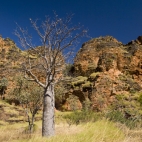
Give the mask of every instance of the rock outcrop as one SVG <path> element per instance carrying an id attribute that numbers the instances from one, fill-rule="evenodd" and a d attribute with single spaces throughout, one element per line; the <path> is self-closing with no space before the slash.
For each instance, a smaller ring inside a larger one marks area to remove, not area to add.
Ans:
<path id="1" fill-rule="evenodd" d="M 0 70 L 1 74 L 0 72 L 0 77 L 6 76 L 10 76 L 11 74 L 11 77 L 13 72 L 15 75 L 15 71 L 12 69 L 16 69 L 17 67 L 17 70 L 20 66 L 21 61 L 24 59 L 24 51 L 20 50 L 16 45 L 13 40 L 12 40 L 8 38 L 2 39 L 4 38 L 0 37 Z"/>
<path id="2" fill-rule="evenodd" d="M 66 94 L 61 99 L 57 97 L 56 101 L 56 105 L 57 109 L 71 110 L 76 108 L 80 109 L 86 105 L 97 111 L 101 111 L 105 109 L 114 104 L 116 105 L 119 104 L 119 108 L 124 108 L 124 111 L 129 115 L 128 111 L 133 112 L 141 109 L 138 102 L 138 98 L 142 88 L 142 36 L 141 36 L 125 45 L 114 38 L 110 36 L 106 36 L 92 39 L 82 45 L 74 60 L 74 64 L 71 68 L 71 72 L 72 76 L 68 77 L 62 84 L 57 87 L 57 91 L 58 95 L 61 89 L 61 95 Z M 0 79 L 7 77 L 9 81 L 8 89 L 12 88 L 13 86 L 12 78 L 18 73 L 20 66 L 22 62 L 26 57 L 26 51 L 21 51 L 16 45 L 13 41 L 8 38 L 4 39 L 0 37 L 0 72 L 1 70 Z M 42 72 L 38 73 L 42 77 Z M 121 100 L 124 102 L 120 104 Z M 30 58 L 35 58 L 34 56 Z M 65 89 L 62 87 L 65 86 Z"/>
<path id="3" fill-rule="evenodd" d="M 1 37 L 0 38 L 0 95 L 4 97 L 1 98 L 6 98 L 2 95 L 6 93 L 8 93 L 10 89 L 14 87 L 13 80 L 13 79 L 16 75 L 20 74 L 20 70 L 19 70 L 21 67 L 21 65 L 20 65 L 25 58 L 26 52 L 19 49 L 16 45 L 14 41 L 9 38 L 5 38 L 5 39 Z M 1 80 L 4 80 L 2 79 L 7 79 L 8 81 L 8 85 L 7 90 L 3 90 L 4 85 L 2 88 L 1 84 Z"/>
<path id="4" fill-rule="evenodd" d="M 92 109 L 99 111 L 103 110 L 110 106 L 114 103 L 118 103 L 118 96 L 122 96 L 125 98 L 124 101 L 127 105 L 121 106 L 130 110 L 137 106 L 139 107 L 138 101 L 138 95 L 142 88 L 142 36 L 139 36 L 136 40 L 125 45 L 114 38 L 110 36 L 105 37 L 101 37 L 92 39 L 89 41 L 83 44 L 81 48 L 77 54 L 74 60 L 74 77 L 70 81 L 70 86 L 71 88 L 68 94 L 74 95 L 78 97 L 83 106 L 83 100 L 90 100 Z M 131 107 L 132 101 L 136 105 Z"/>

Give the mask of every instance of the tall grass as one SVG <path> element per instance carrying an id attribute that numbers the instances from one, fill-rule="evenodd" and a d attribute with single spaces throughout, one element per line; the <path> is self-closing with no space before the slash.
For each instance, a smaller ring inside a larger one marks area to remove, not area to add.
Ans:
<path id="1" fill-rule="evenodd" d="M 116 122 L 117 122 L 121 123 L 125 125 L 129 128 L 131 129 L 138 128 L 142 128 L 142 121 L 140 116 L 134 116 L 130 118 L 127 118 L 123 115 L 125 114 L 120 111 L 116 110 L 114 111 L 110 111 L 105 114 L 105 117 L 111 121 Z"/>
<path id="2" fill-rule="evenodd" d="M 10 142 L 120 142 L 124 140 L 124 135 L 120 130 L 120 129 L 116 127 L 114 123 L 110 122 L 107 120 L 99 120 L 101 121 L 97 121 L 94 123 L 90 122 L 88 123 L 76 126 L 77 125 L 73 125 L 70 127 L 67 126 L 69 125 L 65 125 L 61 127 L 56 127 L 57 132 L 56 136 L 46 139 L 48 138 L 42 138 L 38 133 L 32 134 L 34 135 L 30 138 L 24 139 L 18 139 L 20 138 L 13 140 L 11 138 Z"/>
<path id="3" fill-rule="evenodd" d="M 142 140 L 142 130 L 129 129 L 124 123 L 122 115 L 119 115 L 119 113 L 114 114 L 114 113 L 107 118 L 106 118 L 104 114 L 100 113 L 94 113 L 90 111 L 86 111 L 66 112 L 61 112 L 57 111 L 56 114 L 56 134 L 54 137 L 48 138 L 42 138 L 41 133 L 41 121 L 35 121 L 37 126 L 36 130 L 33 134 L 29 134 L 25 133 L 26 128 L 28 124 L 25 122 L 12 124 L 8 124 L 8 122 L 1 121 L 0 124 L 0 142 L 141 142 Z"/>

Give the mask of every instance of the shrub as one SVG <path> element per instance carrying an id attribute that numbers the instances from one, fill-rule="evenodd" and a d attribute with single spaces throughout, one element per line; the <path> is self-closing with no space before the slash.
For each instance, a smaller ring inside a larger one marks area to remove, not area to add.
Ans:
<path id="1" fill-rule="evenodd" d="M 82 110 L 85 111 L 90 111 L 91 109 L 91 104 L 92 104 L 90 100 L 88 99 L 87 99 L 83 102 L 83 106 Z"/>
<path id="2" fill-rule="evenodd" d="M 70 110 L 71 110 L 75 111 L 79 109 L 78 104 L 78 100 L 79 100 L 77 96 L 73 95 L 69 95 L 69 97 L 67 99 L 68 105 L 69 103 Z"/>
<path id="3" fill-rule="evenodd" d="M 63 74 L 66 76 L 73 76 L 73 72 L 74 68 L 73 64 L 66 64 L 64 71 L 63 69 Z"/>
<path id="4" fill-rule="evenodd" d="M 100 74 L 99 72 L 95 72 L 91 74 L 89 78 L 94 79 Z"/>
<path id="5" fill-rule="evenodd" d="M 87 81 L 86 83 L 81 86 L 84 88 L 91 88 L 92 84 L 90 81 Z"/>
<path id="6" fill-rule="evenodd" d="M 72 124 L 76 124 L 76 125 L 80 123 L 80 122 L 84 123 L 89 122 L 94 122 L 103 117 L 103 114 L 101 113 L 96 113 L 92 111 L 87 111 L 81 110 L 83 111 L 75 111 L 71 113 L 64 116 L 65 119 Z"/>
<path id="7" fill-rule="evenodd" d="M 70 84 L 74 87 L 74 86 L 78 86 L 84 83 L 85 83 L 85 82 L 87 79 L 87 77 L 79 76 L 75 78 L 76 80 Z"/>
<path id="8" fill-rule="evenodd" d="M 118 110 L 114 110 L 107 112 L 105 116 L 106 118 L 112 121 L 117 122 L 124 124 L 128 127 L 131 128 L 131 129 L 139 126 L 140 128 L 142 125 L 142 123 L 139 121 L 141 117 L 137 116 L 139 115 L 132 117 L 134 118 L 126 118 L 125 114 L 122 112 Z"/>
<path id="9" fill-rule="evenodd" d="M 8 81 L 7 78 L 3 77 L 0 81 L 0 94 L 3 100 L 5 98 L 4 95 L 8 85 Z"/>
<path id="10" fill-rule="evenodd" d="M 116 100 L 112 105 L 109 110 L 106 114 L 106 117 L 113 121 L 122 123 L 126 125 L 131 128 L 136 127 L 139 125 L 140 128 L 142 126 L 142 122 L 141 118 L 142 116 L 141 109 L 140 105 L 142 101 L 142 95 L 139 95 L 139 99 L 138 97 L 138 93 L 134 94 L 122 94 L 116 95 Z"/>

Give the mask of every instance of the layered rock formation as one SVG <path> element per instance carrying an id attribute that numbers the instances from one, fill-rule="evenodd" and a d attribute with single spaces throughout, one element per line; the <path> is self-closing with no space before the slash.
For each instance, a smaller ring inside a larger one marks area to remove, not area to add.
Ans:
<path id="1" fill-rule="evenodd" d="M 12 40 L 8 38 L 2 39 L 4 38 L 0 37 L 0 68 L 1 74 L 0 72 L 0 77 L 8 76 L 12 76 L 12 73 L 16 74 L 14 73 L 16 72 L 12 69 L 16 69 L 17 67 L 17 70 L 20 66 L 21 61 L 24 59 L 24 51 L 21 51 L 16 45 L 13 40 Z"/>
<path id="2" fill-rule="evenodd" d="M 105 109 L 109 106 L 113 104 L 114 102 L 118 103 L 118 96 L 122 96 L 127 106 L 122 106 L 130 110 L 134 109 L 134 105 L 140 107 L 139 103 L 137 102 L 138 96 L 142 88 L 142 36 L 139 36 L 137 40 L 131 42 L 126 45 L 118 41 L 114 38 L 110 36 L 102 37 L 92 39 L 89 41 L 83 44 L 81 48 L 77 54 L 74 60 L 74 75 L 77 76 L 70 79 L 70 84 L 71 90 L 66 94 L 74 95 L 78 97 L 82 105 L 84 100 L 90 100 L 91 106 L 94 110 L 100 111 Z M 64 105 L 67 106 L 68 102 Z M 133 102 L 133 106 L 131 107 L 132 102 Z"/>
<path id="3" fill-rule="evenodd" d="M 5 38 L 5 39 L 1 37 L 0 38 L 0 94 L 2 97 L 3 99 L 5 92 L 6 94 L 8 93 L 10 89 L 14 87 L 13 79 L 16 75 L 20 74 L 20 70 L 22 61 L 25 59 L 26 52 L 23 51 L 19 49 L 16 45 L 14 41 L 9 38 Z M 6 79 L 8 82 L 8 87 L 3 86 L 1 81 Z M 7 90 L 4 89 L 8 88 L 7 89 Z"/>
<path id="4" fill-rule="evenodd" d="M 59 95 L 65 94 L 64 97 L 58 98 L 56 100 L 56 105 L 57 109 L 71 110 L 76 108 L 81 109 L 86 101 L 92 109 L 95 110 L 100 111 L 104 110 L 113 104 L 117 104 L 121 107 L 127 109 L 125 111 L 140 110 L 140 105 L 138 102 L 138 98 L 142 88 L 142 36 L 141 36 L 125 45 L 114 38 L 109 36 L 91 39 L 89 42 L 84 43 L 75 57 L 73 67 L 71 68 L 71 72 L 72 76 L 67 77 L 63 83 L 57 87 L 57 91 L 58 95 L 61 89 L 61 94 Z M 13 41 L 8 38 L 4 39 L 0 37 L 0 72 L 1 70 L 0 79 L 7 77 L 9 81 L 8 89 L 12 88 L 13 84 L 12 79 L 18 72 L 22 62 L 26 57 L 26 52 L 21 50 L 17 47 Z M 125 101 L 121 104 L 119 104 L 120 101 L 120 99 Z M 135 109 L 136 106 L 139 109 Z M 41 77 L 42 79 L 42 75 L 40 72 Z M 35 58 L 34 56 L 30 58 Z M 62 87 L 65 86 L 65 89 Z"/>

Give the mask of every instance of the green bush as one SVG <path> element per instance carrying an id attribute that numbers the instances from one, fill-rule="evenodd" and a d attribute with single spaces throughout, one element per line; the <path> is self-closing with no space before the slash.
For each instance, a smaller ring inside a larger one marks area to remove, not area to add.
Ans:
<path id="1" fill-rule="evenodd" d="M 131 94 L 119 94 L 115 96 L 115 100 L 116 99 L 110 107 L 108 112 L 106 113 L 106 117 L 113 121 L 122 123 L 131 128 L 137 127 L 139 125 L 140 128 L 142 126 L 142 122 L 141 117 L 142 117 L 141 106 L 139 105 L 142 105 L 142 94 L 138 92 L 139 93 Z"/>
<path id="2" fill-rule="evenodd" d="M 91 74 L 89 78 L 94 79 L 100 74 L 99 72 L 95 72 Z"/>
<path id="3" fill-rule="evenodd" d="M 140 118 L 138 115 L 133 117 L 132 119 L 132 117 L 128 118 L 126 118 L 126 117 L 123 112 L 122 112 L 118 110 L 113 110 L 115 111 L 110 111 L 105 114 L 105 117 L 110 120 L 114 122 L 118 122 L 124 124 L 131 129 L 137 127 L 141 127 L 142 125 L 141 121 L 140 120 L 141 116 Z"/>
<path id="4" fill-rule="evenodd" d="M 76 124 L 76 125 L 80 123 L 93 122 L 97 121 L 97 120 L 102 118 L 103 114 L 101 113 L 96 113 L 92 111 L 86 111 L 82 110 L 84 111 L 75 111 L 71 113 L 64 116 L 65 119 L 72 124 Z"/>
<path id="5" fill-rule="evenodd" d="M 92 83 L 89 81 L 86 82 L 86 83 L 81 86 L 84 88 L 91 88 L 92 87 Z"/>
<path id="6" fill-rule="evenodd" d="M 74 86 L 78 86 L 85 83 L 87 81 L 87 77 L 79 76 L 75 78 L 75 81 L 71 82 L 71 84 L 74 88 Z"/>
<path id="7" fill-rule="evenodd" d="M 73 95 L 68 95 L 70 96 L 66 99 L 69 104 L 70 108 L 70 110 L 71 110 L 75 111 L 79 109 L 78 106 L 78 102 L 79 98 L 77 96 Z"/>
<path id="8" fill-rule="evenodd" d="M 86 99 L 83 103 L 83 109 L 82 107 L 83 111 L 90 111 L 91 110 L 91 106 L 92 102 L 88 99 Z"/>
<path id="9" fill-rule="evenodd" d="M 8 86 L 8 82 L 7 78 L 3 77 L 0 81 L 0 90 L 3 86 L 4 87 Z"/>
<path id="10" fill-rule="evenodd" d="M 74 67 L 73 64 L 69 64 L 71 63 L 67 64 L 66 65 L 64 71 L 63 69 L 63 74 L 66 76 L 73 76 L 73 75 L 72 71 Z"/>

